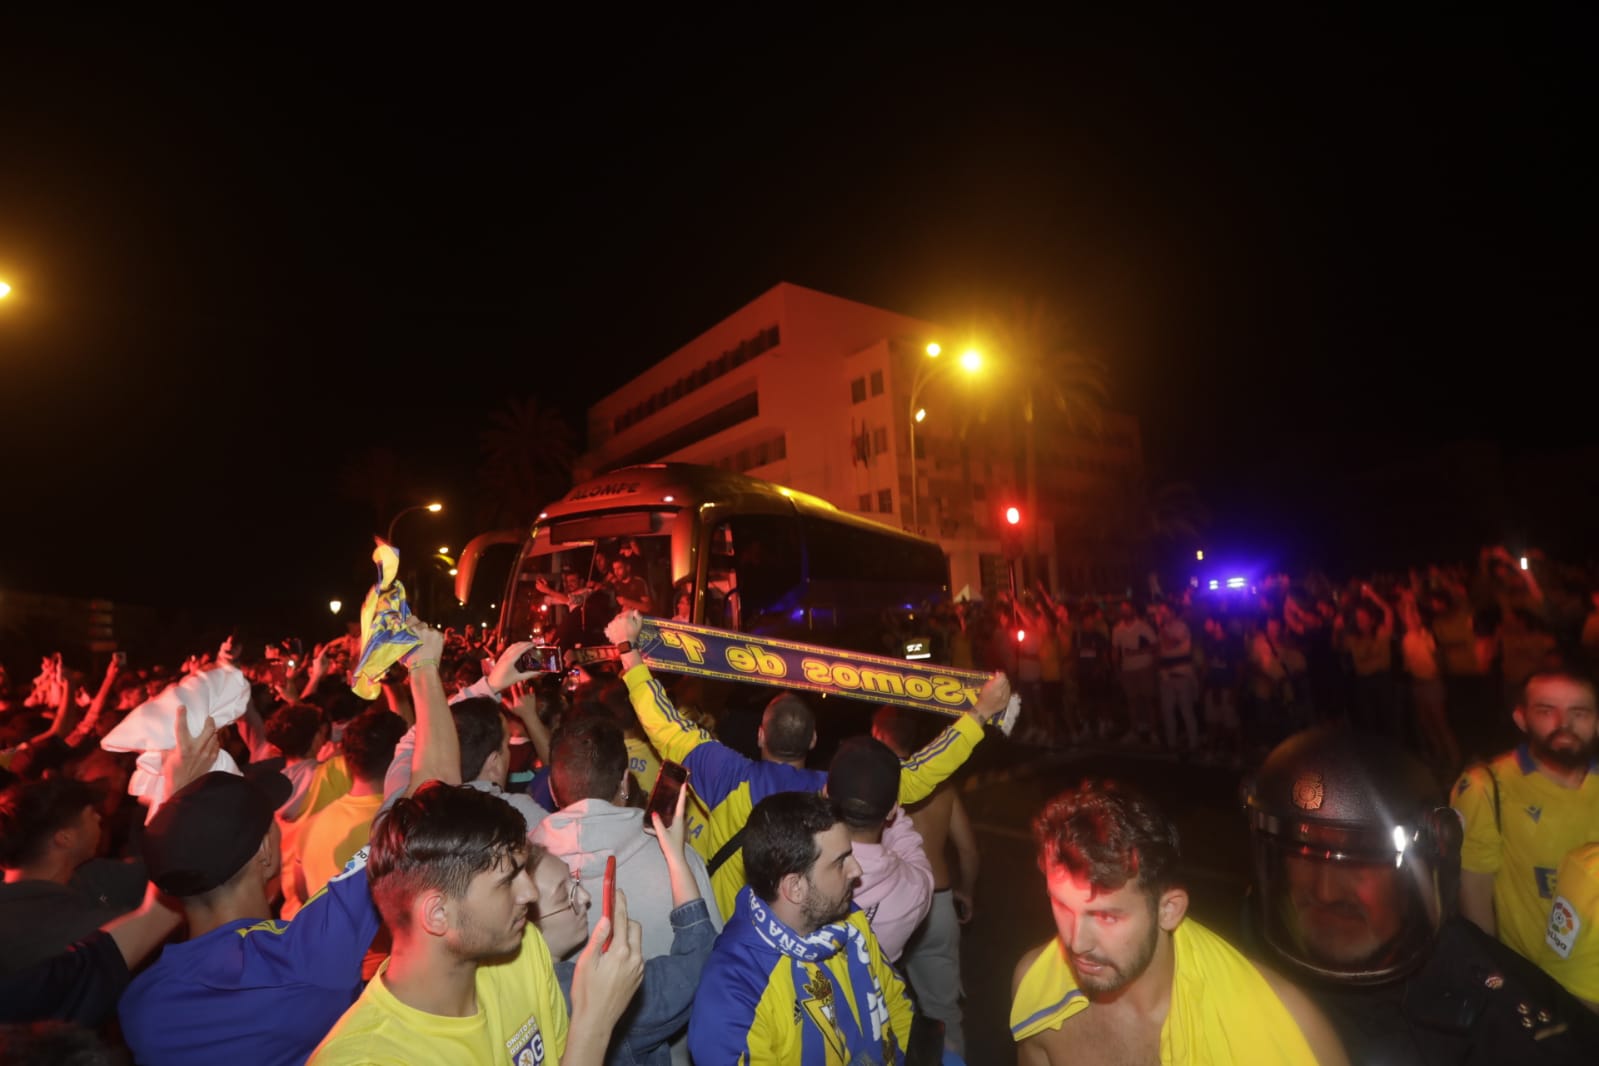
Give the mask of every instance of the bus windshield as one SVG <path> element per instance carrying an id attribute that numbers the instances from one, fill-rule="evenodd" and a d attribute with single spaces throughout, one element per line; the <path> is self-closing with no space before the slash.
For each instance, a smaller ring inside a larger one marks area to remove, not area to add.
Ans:
<path id="1" fill-rule="evenodd" d="M 595 540 L 561 542 L 561 526 L 537 528 L 517 570 L 509 620 L 509 637 L 515 640 L 531 640 L 564 646 L 605 644 L 604 627 L 620 609 L 636 609 L 648 614 L 670 613 L 670 535 L 662 533 L 599 538 Z"/>

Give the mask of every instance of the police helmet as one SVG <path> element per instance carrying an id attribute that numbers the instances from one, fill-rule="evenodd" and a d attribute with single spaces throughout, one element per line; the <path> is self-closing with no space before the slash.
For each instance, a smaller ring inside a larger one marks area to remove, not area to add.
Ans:
<path id="1" fill-rule="evenodd" d="M 1427 768 L 1389 741 L 1323 726 L 1291 736 L 1271 753 L 1244 794 L 1251 834 L 1260 934 L 1278 958 L 1298 974 L 1346 984 L 1375 984 L 1405 976 L 1425 959 L 1456 896 L 1461 831 L 1458 814 L 1441 803 L 1441 792 Z"/>

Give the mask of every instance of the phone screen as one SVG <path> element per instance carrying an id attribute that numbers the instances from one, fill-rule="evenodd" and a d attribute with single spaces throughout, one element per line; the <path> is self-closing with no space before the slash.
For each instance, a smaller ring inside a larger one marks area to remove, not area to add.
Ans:
<path id="1" fill-rule="evenodd" d="M 603 899 L 603 917 L 612 920 L 613 924 L 602 947 L 602 953 L 609 949 L 614 931 L 614 915 L 616 860 L 614 854 L 607 858 L 603 881 L 602 895 Z"/>
<path id="2" fill-rule="evenodd" d="M 649 814 L 655 813 L 660 815 L 663 826 L 669 827 L 673 824 L 678 797 L 688 777 L 687 768 L 678 763 L 666 760 L 662 765 L 658 778 L 652 790 L 646 807 L 645 822 L 646 827 L 651 825 Z"/>
<path id="3" fill-rule="evenodd" d="M 563 668 L 561 648 L 554 646 L 534 646 L 521 654 L 516 661 L 517 669 L 521 672 L 541 671 L 546 672 L 560 672 Z"/>

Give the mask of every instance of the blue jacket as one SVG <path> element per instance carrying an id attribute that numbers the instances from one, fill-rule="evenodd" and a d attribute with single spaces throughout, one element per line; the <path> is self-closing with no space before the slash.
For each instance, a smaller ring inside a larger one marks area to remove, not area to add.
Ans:
<path id="1" fill-rule="evenodd" d="M 642 986 L 613 1030 L 605 1058 L 606 1066 L 670 1066 L 671 1056 L 667 1041 L 687 1026 L 703 968 L 710 955 L 716 936 L 705 900 L 699 898 L 673 910 L 670 917 L 674 932 L 672 952 L 646 960 Z M 556 963 L 556 975 L 570 1012 L 572 983 L 576 964 L 575 960 Z"/>
<path id="2" fill-rule="evenodd" d="M 291 922 L 236 920 L 184 943 L 167 945 L 157 962 L 136 977 L 122 998 L 119 1013 L 125 1038 L 137 1062 L 149 1066 L 180 1066 L 249 1061 L 253 1066 L 301 1066 L 360 993 L 362 962 L 380 924 L 368 891 L 364 848 L 357 858 L 360 866 L 338 876 L 308 901 Z"/>

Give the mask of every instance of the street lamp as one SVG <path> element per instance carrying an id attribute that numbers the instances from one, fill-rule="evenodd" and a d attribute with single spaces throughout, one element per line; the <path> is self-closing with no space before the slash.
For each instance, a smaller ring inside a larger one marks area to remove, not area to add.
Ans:
<path id="1" fill-rule="evenodd" d="M 938 360 L 943 351 L 938 343 L 930 343 L 925 348 L 926 359 L 919 360 L 912 381 L 908 404 L 910 448 L 909 462 L 911 475 L 913 512 L 912 533 L 919 532 L 919 482 L 916 449 L 916 426 L 926 418 L 926 410 L 917 404 L 924 388 L 940 371 L 941 366 L 947 368 L 950 364 L 940 364 Z M 976 350 L 967 350 L 958 361 L 958 365 L 969 374 L 974 374 L 982 368 L 982 357 Z"/>
<path id="2" fill-rule="evenodd" d="M 442 511 L 442 503 L 434 502 L 423 505 L 417 505 L 403 509 L 394 516 L 389 523 L 385 540 L 392 545 L 394 541 L 394 530 L 399 519 L 412 512 L 424 510 L 435 514 Z"/>
<path id="3" fill-rule="evenodd" d="M 342 601 L 335 599 L 329 600 L 329 609 L 335 616 L 339 613 L 343 606 Z"/>
<path id="4" fill-rule="evenodd" d="M 4 281 L 0 281 L 0 299 L 4 299 L 9 296 L 12 290 L 10 285 Z"/>

